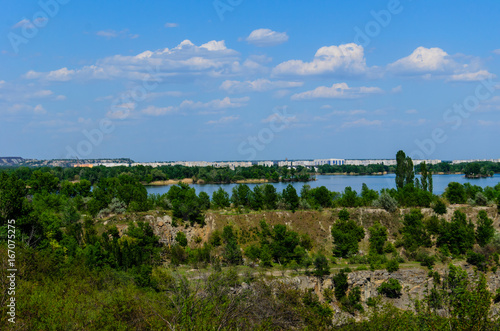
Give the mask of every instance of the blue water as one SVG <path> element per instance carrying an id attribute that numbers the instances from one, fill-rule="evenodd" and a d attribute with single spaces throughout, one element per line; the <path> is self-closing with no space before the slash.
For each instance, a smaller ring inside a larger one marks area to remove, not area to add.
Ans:
<path id="1" fill-rule="evenodd" d="M 384 188 L 395 188 L 395 174 L 388 174 L 386 175 L 357 176 L 339 175 L 320 175 L 316 176 L 316 181 L 307 182 L 312 188 L 317 187 L 324 186 L 331 191 L 341 192 L 348 186 L 360 193 L 363 183 L 366 183 L 369 188 L 378 191 Z M 461 175 L 433 175 L 434 194 L 442 194 L 447 186 L 449 182 L 469 183 L 483 187 L 489 186 L 493 187 L 500 182 L 500 175 L 496 174 L 492 177 L 476 179 L 468 179 Z M 198 194 L 200 192 L 205 192 L 211 196 L 214 191 L 221 187 L 231 195 L 232 188 L 239 184 L 192 184 Z M 170 189 L 171 185 L 164 186 L 148 186 L 147 191 L 151 194 L 164 194 Z M 287 183 L 272 183 L 280 193 L 288 184 Z M 300 190 L 305 183 L 301 182 L 293 182 L 292 184 L 300 194 Z M 253 191 L 253 187 L 260 184 L 247 184 Z"/>

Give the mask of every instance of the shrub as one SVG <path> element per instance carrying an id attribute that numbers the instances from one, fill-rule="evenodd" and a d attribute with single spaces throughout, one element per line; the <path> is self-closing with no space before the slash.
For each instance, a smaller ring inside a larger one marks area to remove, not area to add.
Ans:
<path id="1" fill-rule="evenodd" d="M 333 252 L 335 256 L 342 257 L 346 257 L 350 255 L 356 254 L 358 251 L 358 244 L 364 237 L 365 233 L 363 227 L 357 225 L 355 221 L 349 219 L 349 213 L 344 209 L 339 212 L 339 220 L 336 221 L 332 227 L 331 231 L 334 242 L 334 247 Z"/>
<path id="2" fill-rule="evenodd" d="M 398 280 L 394 279 L 391 278 L 386 281 L 380 285 L 377 289 L 378 293 L 384 295 L 389 298 L 398 298 L 400 297 L 402 293 L 401 294 L 402 287 Z"/>
<path id="3" fill-rule="evenodd" d="M 467 263 L 474 265 L 481 271 L 486 271 L 487 269 L 487 264 L 486 257 L 482 254 L 471 251 L 467 254 Z"/>
<path id="4" fill-rule="evenodd" d="M 186 237 L 185 233 L 181 232 L 177 232 L 176 237 L 175 239 L 178 244 L 183 247 L 186 247 L 188 243 L 187 237 Z"/>
<path id="5" fill-rule="evenodd" d="M 447 210 L 446 204 L 440 199 L 439 200 L 438 198 L 433 207 L 434 212 L 439 215 L 441 215 L 446 214 Z"/>
<path id="6" fill-rule="evenodd" d="M 315 258 L 314 263 L 315 269 L 314 274 L 319 277 L 322 277 L 330 274 L 328 262 L 327 258 L 324 255 L 320 254 Z"/>
<path id="7" fill-rule="evenodd" d="M 488 200 L 486 196 L 482 193 L 481 192 L 477 192 L 475 196 L 475 204 L 479 206 L 486 206 L 488 204 Z"/>
<path id="8" fill-rule="evenodd" d="M 391 213 L 396 211 L 398 206 L 397 201 L 391 196 L 387 193 L 383 192 L 378 199 L 373 202 L 374 207 L 382 208 Z"/>
<path id="9" fill-rule="evenodd" d="M 389 273 L 391 273 L 399 270 L 399 263 L 396 259 L 392 259 L 388 261 L 386 265 L 386 268 Z"/>
<path id="10" fill-rule="evenodd" d="M 339 301 L 343 298 L 344 298 L 348 289 L 347 273 L 346 273 L 343 268 L 339 273 L 332 278 L 334 285 L 334 290 L 335 296 Z"/>

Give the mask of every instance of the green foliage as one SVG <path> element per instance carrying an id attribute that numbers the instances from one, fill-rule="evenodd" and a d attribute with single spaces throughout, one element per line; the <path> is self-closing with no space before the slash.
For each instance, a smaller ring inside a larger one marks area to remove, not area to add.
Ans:
<path id="1" fill-rule="evenodd" d="M 203 224 L 204 221 L 200 202 L 195 190 L 195 189 L 184 183 L 178 183 L 180 184 L 171 187 L 167 193 L 167 197 L 172 205 L 173 215 L 186 221 L 193 223 L 198 223 Z"/>
<path id="2" fill-rule="evenodd" d="M 349 219 L 349 213 L 344 209 L 339 212 L 339 219 L 333 224 L 331 232 L 334 242 L 334 247 L 333 252 L 335 256 L 342 257 L 346 257 L 350 255 L 356 254 L 358 251 L 358 244 L 364 237 L 365 233 L 363 227 L 357 225 L 355 221 Z"/>
<path id="3" fill-rule="evenodd" d="M 441 200 L 443 199 L 437 199 L 434 205 L 433 209 L 435 213 L 439 215 L 443 215 L 446 214 L 447 210 L 446 204 Z"/>
<path id="4" fill-rule="evenodd" d="M 322 277 L 330 274 L 329 265 L 327 258 L 324 255 L 320 254 L 315 258 L 314 262 L 315 270 L 314 269 L 314 274 L 319 277 Z"/>
<path id="5" fill-rule="evenodd" d="M 409 214 L 407 214 L 404 216 L 402 232 L 403 234 L 403 245 L 408 251 L 412 252 L 416 250 L 417 248 L 423 246 L 428 248 L 431 244 L 430 235 L 428 234 L 423 222 L 423 215 L 420 210 L 416 209 L 412 209 Z"/>
<path id="6" fill-rule="evenodd" d="M 473 247 L 475 240 L 474 224 L 469 220 L 468 222 L 466 215 L 458 210 L 456 210 L 452 218 L 451 222 L 443 222 L 440 228 L 440 233 L 437 239 L 437 245 L 440 246 L 446 245 L 451 253 L 455 255 L 460 255 L 464 254 Z"/>
<path id="7" fill-rule="evenodd" d="M 402 293 L 401 294 L 402 287 L 398 280 L 391 278 L 381 284 L 377 289 L 378 293 L 384 295 L 389 298 L 398 298 L 400 297 Z"/>
<path id="8" fill-rule="evenodd" d="M 401 150 L 397 152 L 396 157 L 397 164 L 396 167 L 396 188 L 401 189 L 407 185 L 413 185 L 414 181 L 414 175 L 413 164 L 412 159 L 408 156 Z"/>
<path id="9" fill-rule="evenodd" d="M 369 245 L 370 253 L 379 254 L 383 254 L 384 252 L 384 246 L 386 242 L 388 233 L 387 232 L 387 228 L 383 226 L 379 223 L 378 222 L 368 229 L 370 237 L 369 238 L 370 247 Z"/>
<path id="10" fill-rule="evenodd" d="M 291 184 L 287 184 L 289 185 L 283 190 L 283 192 L 282 196 L 285 202 L 293 212 L 298 209 L 299 205 L 299 198 L 295 189 Z"/>
<path id="11" fill-rule="evenodd" d="M 332 279 L 334 284 L 334 290 L 335 296 L 338 301 L 342 300 L 346 295 L 348 288 L 347 273 L 343 268 L 338 274 L 334 275 Z"/>
<path id="12" fill-rule="evenodd" d="M 389 195 L 386 191 L 382 192 L 379 198 L 373 202 L 374 207 L 382 208 L 391 213 L 396 211 L 397 209 L 398 204 L 396 200 L 390 195 Z"/>
<path id="13" fill-rule="evenodd" d="M 230 203 L 229 194 L 221 187 L 220 186 L 218 190 L 213 192 L 212 197 L 212 201 L 211 206 L 216 209 L 221 209 L 226 208 L 230 206 Z"/>
<path id="14" fill-rule="evenodd" d="M 360 302 L 361 300 L 361 292 L 360 287 L 356 286 L 349 291 L 348 295 L 343 297 L 341 300 L 341 305 L 342 309 L 352 314 L 353 314 L 357 311 L 359 311 L 363 312 L 363 308 Z"/>
<path id="15" fill-rule="evenodd" d="M 391 259 L 387 262 L 386 267 L 387 271 L 390 273 L 395 272 L 399 270 L 399 263 L 397 259 Z"/>
<path id="16" fill-rule="evenodd" d="M 184 232 L 179 231 L 176 235 L 175 240 L 180 246 L 185 247 L 187 246 L 188 242 L 187 238 Z"/>
<path id="17" fill-rule="evenodd" d="M 476 232 L 476 240 L 479 245 L 483 247 L 489 243 L 493 239 L 495 232 L 493 225 L 493 221 L 488 217 L 486 211 L 482 210 L 478 214 L 478 218 Z"/>
<path id="18" fill-rule="evenodd" d="M 486 257 L 482 254 L 471 251 L 469 251 L 467 255 L 467 263 L 474 265 L 481 271 L 487 271 L 487 264 Z"/>
<path id="19" fill-rule="evenodd" d="M 467 197 L 464 187 L 462 184 L 455 182 L 450 182 L 445 190 L 445 191 L 444 195 L 451 204 L 462 204 L 466 203 Z"/>
<path id="20" fill-rule="evenodd" d="M 240 248 L 237 242 L 235 234 L 234 234 L 232 226 L 228 226 L 230 225 L 224 227 L 223 231 L 222 238 L 225 244 L 224 250 L 223 254 L 224 258 L 228 264 L 236 265 L 242 263 L 242 256 Z"/>

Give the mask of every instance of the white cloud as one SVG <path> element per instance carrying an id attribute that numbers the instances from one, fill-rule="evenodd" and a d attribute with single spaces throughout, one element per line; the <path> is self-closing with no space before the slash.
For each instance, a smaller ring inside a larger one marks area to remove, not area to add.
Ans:
<path id="1" fill-rule="evenodd" d="M 206 122 L 206 124 L 211 125 L 220 124 L 224 124 L 232 122 L 239 119 L 239 116 L 226 116 L 228 117 L 223 117 L 217 120 L 213 120 Z"/>
<path id="2" fill-rule="evenodd" d="M 96 32 L 96 35 L 102 37 L 109 39 L 114 38 L 119 38 L 117 37 L 123 38 L 127 38 L 134 39 L 139 37 L 139 35 L 137 34 L 130 34 L 128 29 L 121 30 L 121 31 L 112 30 L 108 29 L 110 30 L 103 30 Z"/>
<path id="3" fill-rule="evenodd" d="M 113 106 L 113 109 L 107 112 L 106 116 L 111 119 L 124 119 L 129 118 L 131 114 L 135 109 L 137 105 L 133 102 L 127 102 L 129 103 L 124 103 L 116 105 Z"/>
<path id="4" fill-rule="evenodd" d="M 321 109 L 329 109 L 334 108 L 330 105 L 324 105 L 319 108 Z"/>
<path id="5" fill-rule="evenodd" d="M 248 66 L 241 65 L 239 61 L 239 53 L 226 47 L 224 41 L 211 41 L 196 47 L 190 40 L 185 40 L 171 50 L 167 48 L 154 51 L 145 51 L 134 56 L 117 55 L 98 60 L 94 65 L 85 66 L 79 69 L 69 69 L 65 67 L 60 69 L 45 73 L 32 71 L 27 72 L 24 77 L 28 79 L 38 79 L 52 81 L 65 81 L 73 79 L 85 80 L 98 79 L 120 79 L 124 78 L 136 80 L 144 80 L 157 82 L 168 80 L 178 82 L 180 78 L 190 78 L 232 76 L 235 72 L 240 73 L 253 70 Z"/>
<path id="6" fill-rule="evenodd" d="M 410 110 L 406 110 L 405 113 L 410 114 L 416 114 L 419 112 L 415 109 L 408 109 Z"/>
<path id="7" fill-rule="evenodd" d="M 493 74 L 492 74 L 485 70 L 479 70 L 481 71 L 456 74 L 452 75 L 449 79 L 449 81 L 461 81 L 465 82 L 470 81 L 478 81 L 486 79 L 490 77 L 493 78 L 497 76 Z"/>
<path id="8" fill-rule="evenodd" d="M 250 35 L 245 39 L 249 43 L 261 47 L 275 46 L 286 42 L 289 38 L 286 32 L 279 32 L 273 31 L 269 29 L 258 29 L 251 32 Z"/>
<path id="9" fill-rule="evenodd" d="M 167 28 L 174 28 L 179 26 L 179 24 L 177 23 L 168 22 L 163 25 Z"/>
<path id="10" fill-rule="evenodd" d="M 497 49 L 493 51 L 494 54 L 499 55 L 500 55 L 500 49 Z"/>
<path id="11" fill-rule="evenodd" d="M 379 120 L 372 120 L 372 121 L 365 119 L 367 118 L 363 118 L 358 120 L 342 123 L 342 128 L 365 127 L 370 126 L 379 126 L 383 123 Z"/>
<path id="12" fill-rule="evenodd" d="M 179 107 L 181 108 L 194 109 L 217 109 L 238 108 L 248 105 L 246 104 L 250 99 L 249 97 L 237 98 L 232 98 L 226 97 L 223 99 L 218 99 L 210 101 L 205 103 L 198 101 L 197 102 L 190 100 L 184 100 Z"/>
<path id="13" fill-rule="evenodd" d="M 170 113 L 176 112 L 177 111 L 176 107 L 171 106 L 165 107 L 160 107 L 152 106 L 152 105 L 142 110 L 142 113 L 149 115 L 156 116 L 164 115 Z"/>
<path id="14" fill-rule="evenodd" d="M 284 75 L 297 75 L 301 76 L 314 75 L 323 75 L 327 74 L 334 75 L 362 75 L 367 73 L 366 61 L 364 55 L 364 50 L 362 46 L 353 43 L 336 46 L 322 47 L 316 53 L 312 62 L 304 62 L 301 60 L 289 60 L 278 65 L 273 69 L 272 73 L 277 76 Z"/>
<path id="15" fill-rule="evenodd" d="M 364 97 L 364 96 L 383 93 L 383 90 L 377 87 L 350 87 L 345 83 L 339 83 L 337 84 L 333 84 L 331 87 L 321 86 L 313 90 L 295 94 L 290 98 L 293 100 L 301 100 L 321 98 L 331 98 L 348 99 Z"/>
<path id="16" fill-rule="evenodd" d="M 46 114 L 46 110 L 44 108 L 41 104 L 39 104 L 35 106 L 33 110 L 35 114 Z"/>
<path id="17" fill-rule="evenodd" d="M 289 81 L 271 81 L 267 79 L 258 79 L 253 81 L 240 81 L 226 80 L 221 84 L 220 88 L 230 93 L 253 92 L 263 92 L 272 90 L 277 89 L 281 89 L 299 87 L 303 85 L 303 82 Z"/>
<path id="18" fill-rule="evenodd" d="M 402 92 L 402 86 L 400 85 L 391 89 L 391 93 L 398 93 Z"/>
<path id="19" fill-rule="evenodd" d="M 468 56 L 460 55 L 451 56 L 440 48 L 428 48 L 420 46 L 416 49 L 408 56 L 398 60 L 388 65 L 386 70 L 398 75 L 419 76 L 425 79 L 430 79 L 434 78 L 445 79 L 449 81 L 477 81 L 493 75 L 487 71 L 481 68 L 481 64 L 479 59 Z"/>

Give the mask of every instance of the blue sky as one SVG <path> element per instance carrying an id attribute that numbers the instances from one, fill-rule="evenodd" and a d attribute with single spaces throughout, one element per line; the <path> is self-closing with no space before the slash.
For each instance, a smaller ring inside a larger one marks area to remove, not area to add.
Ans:
<path id="1" fill-rule="evenodd" d="M 138 161 L 173 160 L 235 160 L 337 158 L 393 158 L 398 149 L 402 149 L 415 158 L 448 159 L 479 158 L 500 158 L 495 142 L 500 138 L 500 3 L 496 1 L 338 1 L 269 1 L 227 0 L 205 1 L 105 1 L 46 0 L 42 1 L 3 1 L 0 19 L 0 155 L 42 159 L 128 157 Z"/>

